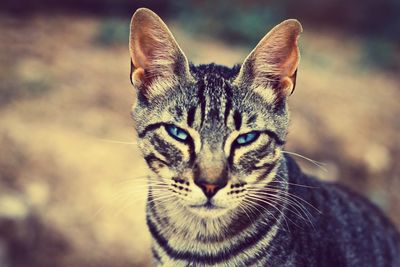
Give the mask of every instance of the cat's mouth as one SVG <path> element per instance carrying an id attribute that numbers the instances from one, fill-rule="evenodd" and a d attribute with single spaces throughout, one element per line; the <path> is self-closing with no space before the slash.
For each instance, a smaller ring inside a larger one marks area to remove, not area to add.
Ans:
<path id="1" fill-rule="evenodd" d="M 218 205 L 209 200 L 208 201 L 202 204 L 198 204 L 190 205 L 188 206 L 190 211 L 194 214 L 201 217 L 202 218 L 215 218 L 224 215 L 229 209 L 226 207 Z"/>
<path id="2" fill-rule="evenodd" d="M 220 210 L 225 208 L 218 206 L 214 204 L 213 204 L 209 199 L 206 203 L 197 205 L 190 205 L 189 207 L 194 209 L 211 210 Z"/>

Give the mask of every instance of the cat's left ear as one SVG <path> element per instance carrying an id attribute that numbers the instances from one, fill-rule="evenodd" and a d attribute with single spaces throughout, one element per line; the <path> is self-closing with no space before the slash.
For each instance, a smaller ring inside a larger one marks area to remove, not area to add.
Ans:
<path id="1" fill-rule="evenodd" d="M 157 95 L 163 94 L 165 90 L 172 87 L 184 78 L 191 78 L 190 74 L 188 61 L 176 41 L 172 34 L 160 17 L 150 10 L 145 8 L 141 8 L 136 11 L 132 17 L 130 28 L 130 38 L 129 47 L 131 59 L 131 72 L 130 76 L 132 84 L 138 89 L 142 90 L 145 96 L 150 97 Z"/>
<path id="2" fill-rule="evenodd" d="M 249 87 L 254 90 L 269 101 L 274 102 L 284 99 L 294 91 L 296 80 L 296 76 L 300 55 L 297 41 L 300 33 L 302 32 L 302 26 L 297 20 L 291 19 L 283 22 L 273 28 L 258 44 L 245 60 L 237 77 L 233 83 L 241 87 Z"/>

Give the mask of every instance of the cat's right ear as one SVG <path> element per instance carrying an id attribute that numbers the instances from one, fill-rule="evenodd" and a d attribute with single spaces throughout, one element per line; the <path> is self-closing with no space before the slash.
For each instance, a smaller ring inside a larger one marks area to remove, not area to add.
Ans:
<path id="1" fill-rule="evenodd" d="M 302 32 L 302 26 L 297 20 L 291 19 L 283 22 L 273 28 L 258 44 L 245 60 L 238 75 L 234 83 L 239 86 L 253 89 L 268 101 L 277 103 L 284 99 L 293 92 L 296 81 L 296 76 L 300 55 L 297 41 L 300 33 Z"/>
<path id="2" fill-rule="evenodd" d="M 176 41 L 172 34 L 160 17 L 150 10 L 145 8 L 140 8 L 132 16 L 130 27 L 130 38 L 129 47 L 131 59 L 131 69 L 130 78 L 134 87 L 142 91 L 146 97 L 150 97 L 162 94 L 167 90 L 171 88 L 184 78 L 191 78 L 190 74 L 188 61 Z"/>

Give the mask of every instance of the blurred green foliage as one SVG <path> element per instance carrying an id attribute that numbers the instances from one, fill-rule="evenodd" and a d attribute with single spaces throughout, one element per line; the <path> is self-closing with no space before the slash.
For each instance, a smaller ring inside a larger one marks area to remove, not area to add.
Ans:
<path id="1" fill-rule="evenodd" d="M 128 20 L 115 17 L 111 17 L 113 18 L 108 18 L 103 21 L 100 25 L 96 38 L 96 42 L 102 45 L 106 45 L 106 46 L 118 44 L 127 44 L 129 36 L 129 22 Z"/>
<path id="2" fill-rule="evenodd" d="M 188 31 L 205 33 L 228 41 L 233 44 L 245 44 L 253 46 L 266 31 L 267 29 L 286 18 L 297 18 L 305 25 L 317 30 L 331 30 L 343 32 L 354 37 L 359 37 L 365 40 L 365 56 L 362 64 L 379 67 L 394 71 L 400 70 L 400 0 L 357 0 L 353 1 L 343 0 L 310 0 L 306 1 L 284 0 L 232 0 L 228 1 L 200 0 L 175 1 L 171 0 L 71 0 L 26 0 L 22 2 L 11 0 L 5 0 L 0 2 L 0 13 L 5 12 L 17 15 L 30 15 L 36 13 L 84 13 L 112 17 L 106 20 L 99 30 L 98 40 L 100 44 L 110 45 L 121 42 L 126 42 L 127 23 L 124 22 L 138 7 L 147 7 L 153 10 L 163 17 L 180 22 Z M 120 16 L 124 19 L 116 19 Z"/>
<path id="3" fill-rule="evenodd" d="M 180 1 L 172 2 L 169 14 L 173 14 L 173 18 L 181 22 L 186 29 L 191 32 L 200 32 L 209 35 L 213 35 L 233 43 L 246 44 L 257 42 L 261 36 L 265 34 L 268 28 L 279 22 L 282 16 L 282 6 L 271 6 L 269 9 L 261 8 L 257 5 L 249 5 L 243 1 L 209 1 Z"/>
<path id="4" fill-rule="evenodd" d="M 50 75 L 41 75 L 41 73 L 34 73 L 34 75 L 26 76 L 20 73 L 15 70 L 15 66 L 7 65 L 9 69 L 4 69 L 1 71 L 0 78 L 1 81 L 0 86 L 0 105 L 8 103 L 12 100 L 24 98 L 31 98 L 35 97 L 40 96 L 49 91 L 52 83 Z"/>
<path id="5" fill-rule="evenodd" d="M 231 44 L 244 44 L 252 46 L 273 26 L 288 18 L 297 18 L 304 24 L 315 30 L 332 30 L 346 33 L 352 37 L 360 38 L 363 42 L 364 54 L 360 64 L 365 67 L 376 67 L 395 72 L 400 71 L 400 0 L 384 0 L 378 1 L 370 0 L 358 1 L 336 0 L 327 0 L 323 1 L 311 0 L 306 2 L 290 0 L 272 1 L 252 0 L 248 1 L 240 0 L 223 1 L 207 0 L 200 1 L 196 0 L 187 1 L 172 1 L 167 12 L 171 18 L 177 20 L 190 32 L 202 32 L 227 41 Z"/>
<path id="6" fill-rule="evenodd" d="M 371 67 L 381 68 L 388 71 L 392 70 L 396 70 L 396 71 L 400 69 L 400 47 L 398 43 L 392 42 L 386 39 L 370 38 L 366 38 L 363 43 L 363 51 L 364 57 L 360 63 L 362 66 Z"/>

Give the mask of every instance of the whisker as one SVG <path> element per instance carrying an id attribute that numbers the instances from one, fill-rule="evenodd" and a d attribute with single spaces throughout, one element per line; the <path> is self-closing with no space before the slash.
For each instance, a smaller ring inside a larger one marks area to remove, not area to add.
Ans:
<path id="1" fill-rule="evenodd" d="M 116 183 L 120 182 L 131 181 L 145 181 L 149 179 L 153 179 L 148 177 L 150 176 L 146 175 L 142 175 L 144 176 L 139 176 L 126 178 L 117 180 L 115 181 Z"/>
<path id="2" fill-rule="evenodd" d="M 154 183 L 140 184 L 124 183 L 122 184 L 117 185 L 113 186 L 116 188 L 129 189 L 129 188 L 134 189 L 144 189 L 152 187 L 169 187 L 169 185 L 168 184 L 158 183 Z"/>
<path id="3" fill-rule="evenodd" d="M 127 199 L 131 198 L 132 201 L 136 201 L 141 198 L 145 198 L 148 194 L 148 190 L 143 190 L 143 188 L 128 188 L 130 187 L 122 189 L 115 193 L 115 196 L 111 198 L 110 202 L 113 203 L 118 201 L 123 198 Z M 158 187 L 152 189 L 152 192 L 167 192 L 168 187 Z"/>
<path id="4" fill-rule="evenodd" d="M 294 201 L 300 201 L 305 204 L 312 208 L 319 213 L 322 214 L 322 212 L 316 207 L 312 204 L 300 197 L 294 194 L 287 191 L 283 190 L 279 188 L 263 187 L 265 188 L 248 188 L 248 190 L 253 192 L 260 193 L 258 192 L 273 193 L 281 193 L 290 198 Z"/>
<path id="5" fill-rule="evenodd" d="M 112 185 L 117 186 L 122 185 L 120 186 L 127 185 L 136 185 L 140 186 L 150 184 L 160 184 L 167 185 L 169 181 L 165 181 L 160 179 L 153 178 L 149 178 L 145 177 L 147 178 L 135 178 L 125 179 L 118 182 L 116 182 Z"/>
<path id="6" fill-rule="evenodd" d="M 98 140 L 99 141 L 111 143 L 120 144 L 133 145 L 137 145 L 137 142 L 132 142 L 122 141 L 109 139 L 99 138 L 94 137 L 94 139 Z"/>
<path id="7" fill-rule="evenodd" d="M 154 187 L 169 187 L 171 184 L 162 183 L 158 182 L 149 182 L 140 184 L 125 182 L 125 183 L 114 185 L 115 188 L 130 189 L 136 189 L 134 188 L 140 189 Z"/>
<path id="8" fill-rule="evenodd" d="M 132 196 L 132 195 L 125 192 L 118 192 L 110 199 L 109 203 L 113 203 L 112 204 L 120 201 L 124 202 Z M 93 218 L 95 218 L 105 211 L 106 209 L 106 205 L 103 205 L 95 211 L 93 215 Z M 143 200 L 145 200 L 145 195 L 143 195 Z M 136 200 L 139 199 L 137 196 Z"/>
<path id="9" fill-rule="evenodd" d="M 323 166 L 327 165 L 325 163 L 314 160 L 311 159 L 307 157 L 297 153 L 288 151 L 282 150 L 282 153 L 288 154 L 299 157 L 306 160 L 310 162 L 316 166 L 320 168 L 325 172 L 327 172 L 327 169 Z"/>
<path id="10" fill-rule="evenodd" d="M 289 211 L 306 221 L 308 221 L 312 224 L 310 216 L 312 216 L 310 212 L 302 205 L 296 201 L 294 201 L 288 198 L 284 195 L 279 195 L 270 193 L 266 193 L 265 192 L 261 193 L 257 194 L 260 195 L 264 196 L 270 200 L 274 201 L 274 203 L 281 205 Z M 284 202 L 289 206 L 285 206 L 281 203 L 277 201 L 281 201 Z M 307 218 L 308 219 L 304 218 L 302 214 L 304 214 Z M 262 197 L 258 196 L 256 196 L 260 198 Z"/>
<path id="11" fill-rule="evenodd" d="M 167 202 L 169 200 L 173 199 L 174 196 L 172 195 L 168 195 L 170 196 L 162 196 L 155 199 L 150 200 L 152 201 L 147 201 L 148 204 L 156 201 L 163 203 Z M 118 214 L 122 213 L 123 211 L 124 210 L 130 207 L 136 203 L 131 202 L 127 204 L 126 204 L 122 207 L 119 209 Z"/>
<path id="12" fill-rule="evenodd" d="M 277 207 L 275 205 L 279 204 L 274 201 L 271 201 L 271 199 L 268 199 L 269 201 L 266 201 L 267 199 L 259 198 L 254 196 L 246 196 L 249 197 L 255 201 L 258 201 L 268 205 L 271 207 L 272 207 L 280 213 L 282 218 L 285 220 L 287 226 L 288 231 L 291 231 L 288 229 L 290 229 L 288 224 L 287 221 L 288 220 L 300 228 L 301 227 L 292 220 L 288 217 L 287 217 L 285 213 Z M 261 204 L 260 206 L 262 206 Z"/>
<path id="13" fill-rule="evenodd" d="M 247 212 L 246 211 L 243 204 L 241 203 L 239 203 L 238 207 L 244 212 L 249 219 L 252 225 L 253 224 L 255 223 L 253 221 Z"/>
<path id="14" fill-rule="evenodd" d="M 160 201 L 160 200 L 167 199 L 171 198 L 171 199 L 175 197 L 174 195 L 163 195 L 161 196 L 157 196 L 155 199 L 154 196 L 151 200 L 147 200 L 147 204 L 149 204 Z"/>
<path id="15" fill-rule="evenodd" d="M 267 183 L 266 185 L 270 184 L 271 183 L 276 183 L 274 182 L 278 183 L 290 185 L 301 187 L 315 189 L 321 188 L 317 186 L 312 186 L 299 184 L 290 182 L 277 180 L 273 180 L 273 181 Z"/>
<path id="16" fill-rule="evenodd" d="M 257 205 L 267 212 L 270 216 L 274 217 L 275 220 L 277 220 L 277 219 L 274 214 L 265 207 L 256 202 L 255 202 L 250 199 L 245 198 L 241 200 L 246 203 L 247 203 L 252 206 L 251 208 L 257 209 L 253 206 L 256 205 Z M 254 214 L 254 211 L 251 210 L 253 214 Z"/>
<path id="17" fill-rule="evenodd" d="M 306 211 L 308 212 L 302 205 L 297 202 L 294 201 L 288 198 L 287 199 L 285 195 L 280 195 L 271 193 L 261 192 L 257 192 L 257 196 L 261 195 L 262 196 L 270 197 L 274 198 L 278 200 L 282 200 L 283 201 L 287 203 L 285 204 L 290 204 L 297 205 L 293 208 L 295 208 L 298 213 L 298 209 L 299 209 L 304 212 Z M 294 212 L 293 210 L 292 212 Z"/>
<path id="18" fill-rule="evenodd" d="M 288 232 L 289 230 L 289 226 L 286 219 L 286 215 L 278 208 L 272 204 L 267 202 L 262 202 L 273 208 L 281 214 L 281 216 L 285 221 L 287 228 Z M 259 201 L 261 200 L 257 199 L 250 195 L 246 195 L 246 198 L 252 202 L 250 203 L 254 203 L 253 204 L 258 206 L 262 208 L 268 212 L 268 211 L 265 207 L 255 201 Z M 278 221 L 278 220 L 273 214 L 269 213 L 272 217 L 273 216 L 276 221 Z"/>
<path id="19" fill-rule="evenodd" d="M 154 177 L 148 174 L 143 174 L 145 175 L 136 176 L 132 176 L 122 179 L 116 181 L 116 182 L 120 182 L 121 180 L 121 182 L 129 180 L 145 181 L 150 180 L 163 180 L 158 177 Z"/>

